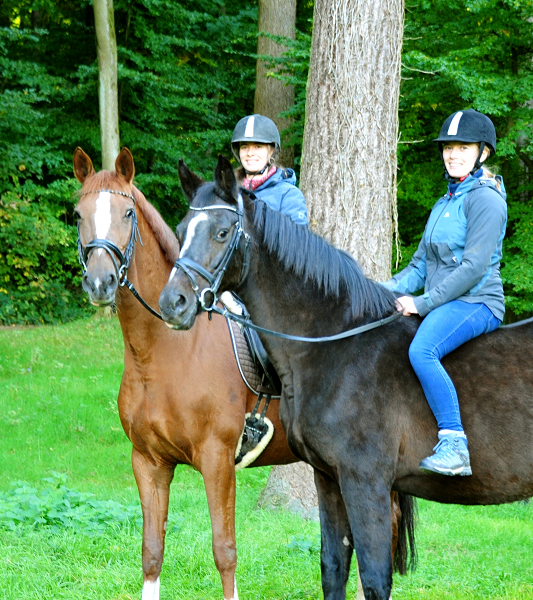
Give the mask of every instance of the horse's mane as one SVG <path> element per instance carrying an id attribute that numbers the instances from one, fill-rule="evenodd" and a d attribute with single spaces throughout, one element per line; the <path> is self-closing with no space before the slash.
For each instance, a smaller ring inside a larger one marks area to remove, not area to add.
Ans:
<path id="1" fill-rule="evenodd" d="M 366 316 L 376 320 L 395 310 L 395 296 L 388 290 L 379 284 L 365 277 L 358 265 L 351 255 L 334 247 L 321 237 L 310 231 L 306 226 L 295 224 L 289 217 L 271 209 L 262 201 L 256 200 L 254 204 L 253 225 L 260 240 L 269 253 L 273 253 L 287 270 L 292 269 L 296 274 L 314 282 L 329 296 L 339 298 L 341 290 L 347 293 L 353 318 Z"/>
<path id="2" fill-rule="evenodd" d="M 156 208 L 147 201 L 144 195 L 139 189 L 132 185 L 132 194 L 136 201 L 136 209 L 142 213 L 148 225 L 154 234 L 167 260 L 172 263 L 179 257 L 179 243 L 176 237 L 170 228 L 165 222 Z M 95 191 L 102 189 L 118 189 L 121 191 L 122 182 L 117 188 L 117 174 L 113 171 L 102 170 L 87 179 L 83 188 L 83 192 Z M 82 190 L 79 190 L 77 194 L 79 196 Z"/>
<path id="3" fill-rule="evenodd" d="M 137 207 L 142 213 L 149 227 L 150 227 L 161 247 L 167 260 L 172 263 L 176 261 L 179 255 L 179 243 L 174 233 L 161 216 L 155 207 L 147 201 L 143 193 L 136 187 L 132 186 L 133 195 L 137 202 Z"/>

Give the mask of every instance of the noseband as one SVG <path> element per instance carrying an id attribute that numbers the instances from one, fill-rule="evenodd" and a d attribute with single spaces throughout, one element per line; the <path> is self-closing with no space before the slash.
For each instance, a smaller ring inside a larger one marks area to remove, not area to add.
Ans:
<path id="1" fill-rule="evenodd" d="M 87 264 L 91 254 L 96 249 L 102 249 L 106 251 L 112 260 L 117 276 L 117 280 L 122 287 L 126 281 L 126 274 L 133 254 L 135 241 L 139 241 L 142 246 L 142 241 L 137 223 L 137 216 L 134 207 L 132 218 L 132 228 L 129 240 L 124 255 L 121 251 L 114 243 L 106 239 L 96 238 L 90 242 L 83 248 L 81 241 L 78 222 L 78 256 L 84 275 L 87 271 Z M 133 195 L 121 191 L 113 190 L 93 190 L 91 191 L 81 192 L 79 196 L 94 193 L 100 193 L 104 192 L 121 195 L 132 199 L 135 205 L 136 201 Z"/>
<path id="2" fill-rule="evenodd" d="M 224 205 L 213 205 L 202 208 L 189 207 L 191 210 L 200 212 L 214 210 L 228 210 L 236 214 L 238 218 L 234 228 L 231 241 L 225 253 L 215 271 L 212 274 L 196 262 L 186 257 L 181 257 L 177 259 L 174 265 L 175 270 L 182 269 L 187 276 L 190 282 L 198 302 L 204 311 L 211 312 L 217 303 L 217 293 L 227 268 L 239 244 L 242 236 L 245 240 L 245 245 L 243 261 L 239 283 L 242 281 L 247 265 L 247 252 L 250 240 L 249 235 L 243 230 L 243 211 L 233 207 Z M 208 282 L 209 286 L 201 290 L 201 292 L 194 273 L 199 275 Z M 210 304 L 206 299 L 206 294 L 210 294 L 212 297 Z"/>

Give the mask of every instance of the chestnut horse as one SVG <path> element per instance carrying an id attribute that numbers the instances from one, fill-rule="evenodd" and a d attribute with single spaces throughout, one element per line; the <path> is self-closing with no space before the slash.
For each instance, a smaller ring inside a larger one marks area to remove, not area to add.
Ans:
<path id="1" fill-rule="evenodd" d="M 233 355 L 227 324 L 221 319 L 199 318 L 198 326 L 189 332 L 174 331 L 149 313 L 122 284 L 125 275 L 148 304 L 154 308 L 179 252 L 179 242 L 156 210 L 133 184 L 134 164 L 131 153 L 125 147 L 116 160 L 115 171 L 95 172 L 90 158 L 79 147 L 74 154 L 74 173 L 82 185 L 75 211 L 78 220 L 80 256 L 84 267 L 83 286 L 94 306 L 116 305 L 124 340 L 124 369 L 118 399 L 119 414 L 124 431 L 132 443 L 132 463 L 143 511 L 143 600 L 158 600 L 170 487 L 176 464 L 188 464 L 200 471 L 204 480 L 212 526 L 212 544 L 215 563 L 221 576 L 224 598 L 237 600 L 235 520 L 235 451 L 244 425 L 245 413 L 251 411 L 257 398 L 243 382 Z M 252 466 L 287 464 L 297 460 L 288 447 L 278 415 L 278 402 L 272 401 L 266 414 L 276 428 L 273 438 Z M 409 526 L 410 517 L 401 521 L 399 546 L 396 566 L 402 571 L 404 526 Z"/>

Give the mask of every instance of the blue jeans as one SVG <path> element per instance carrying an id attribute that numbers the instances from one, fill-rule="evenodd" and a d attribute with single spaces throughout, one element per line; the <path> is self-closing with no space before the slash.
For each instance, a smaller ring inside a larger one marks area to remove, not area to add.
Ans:
<path id="1" fill-rule="evenodd" d="M 448 429 L 463 432 L 456 390 L 449 376 L 441 363 L 442 358 L 466 342 L 484 333 L 488 333 L 498 328 L 501 323 L 485 305 L 480 303 L 470 303 L 457 300 L 447 303 L 431 311 L 423 320 L 409 348 L 409 358 L 421 384 L 428 402 L 436 418 L 439 430 Z"/>

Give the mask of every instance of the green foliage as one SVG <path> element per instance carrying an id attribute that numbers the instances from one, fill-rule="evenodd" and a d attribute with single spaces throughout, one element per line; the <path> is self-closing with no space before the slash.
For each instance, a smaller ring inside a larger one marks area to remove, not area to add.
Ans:
<path id="1" fill-rule="evenodd" d="M 301 553 L 305 555 L 312 554 L 318 556 L 320 553 L 321 544 L 321 540 L 320 535 L 315 536 L 311 539 L 303 535 L 298 535 L 292 537 L 286 547 L 289 550 L 297 553 Z"/>
<path id="2" fill-rule="evenodd" d="M 414 250 L 432 203 L 446 187 L 440 176 L 443 170 L 433 142 L 447 116 L 456 110 L 473 108 L 489 115 L 495 124 L 498 138 L 497 157 L 488 166 L 503 174 L 508 194 L 509 225 L 505 242 L 502 275 L 505 285 L 507 307 L 516 314 L 533 311 L 533 251 L 530 237 L 533 206 L 533 131 L 530 125 L 533 121 L 533 24 L 530 19 L 533 2 L 529 0 L 445 0 L 435 3 L 424 0 L 413 0 L 407 3 L 403 58 L 404 65 L 400 104 L 400 127 L 398 208 L 404 257 L 408 258 Z"/>
<path id="3" fill-rule="evenodd" d="M 55 533 L 62 529 L 70 529 L 77 533 L 93 536 L 102 534 L 109 529 L 117 529 L 130 525 L 142 529 L 142 518 L 139 504 L 124 505 L 111 500 L 103 501 L 97 500 L 94 494 L 78 492 L 66 487 L 66 475 L 52 472 L 52 477 L 44 478 L 44 482 L 49 483 L 50 487 L 40 491 L 24 482 L 19 481 L 12 484 L 12 489 L 6 492 L 0 492 L 0 527 L 14 531 L 19 531 L 23 528 L 29 527 L 35 529 L 46 528 Z"/>
<path id="4" fill-rule="evenodd" d="M 26 323 L 56 323 L 81 316 L 87 313 L 88 299 L 81 289 L 80 280 L 80 268 L 75 250 L 77 235 L 76 228 L 68 223 L 67 215 L 72 210 L 72 180 L 57 180 L 45 188 L 26 181 L 22 186 L 18 183 L 0 195 L 0 320 L 3 324 Z"/>
<path id="5" fill-rule="evenodd" d="M 71 319 L 88 309 L 80 290 L 70 193 L 78 185 L 71 180 L 72 153 L 76 146 L 84 147 L 99 168 L 100 141 L 97 87 L 97 65 L 93 10 L 91 0 L 5 0 L 0 7 L 0 212 L 2 246 L 0 260 L 0 323 L 37 323 Z M 445 188 L 441 164 L 432 141 L 447 115 L 458 109 L 472 107 L 488 114 L 496 124 L 499 142 L 496 163 L 507 185 L 510 222 L 504 247 L 503 271 L 508 308 L 519 314 L 533 310 L 533 251 L 530 240 L 533 205 L 533 43 L 532 0 L 410 0 L 406 5 L 400 121 L 398 208 L 404 266 L 416 247 L 432 204 Z M 244 0 L 187 0 L 178 3 L 161 0 L 116 0 L 114 5 L 118 55 L 121 143 L 132 149 L 138 173 L 136 183 L 174 227 L 186 208 L 176 173 L 180 157 L 198 173 L 210 178 L 218 153 L 230 154 L 229 138 L 236 120 L 253 111 L 257 22 L 257 4 Z M 294 119 L 284 138 L 295 146 L 298 158 L 303 135 L 306 87 L 311 37 L 313 1 L 298 2 L 296 40 L 280 40 L 289 47 L 284 57 L 271 61 L 277 76 L 296 86 L 296 103 L 286 114 Z"/>
<path id="6" fill-rule="evenodd" d="M 75 318 L 88 309 L 80 290 L 76 241 L 70 193 L 80 185 L 71 180 L 73 150 L 81 145 L 99 169 L 100 139 L 98 107 L 98 74 L 93 10 L 91 0 L 7 0 L 0 5 L 0 203 L 2 226 L 0 268 L 0 323 L 48 323 Z M 200 0 L 170 3 L 165 0 L 116 0 L 115 15 L 118 55 L 121 144 L 132 149 L 138 173 L 136 183 L 174 226 L 186 208 L 176 171 L 180 157 L 195 171 L 210 177 L 219 152 L 230 153 L 229 141 L 235 121 L 253 110 L 257 16 L 257 5 L 243 0 Z"/>

